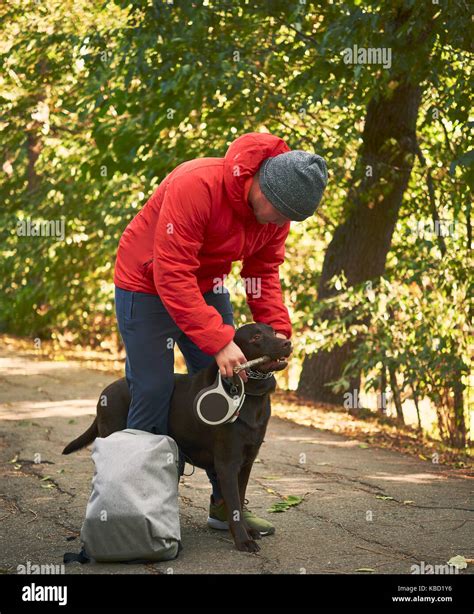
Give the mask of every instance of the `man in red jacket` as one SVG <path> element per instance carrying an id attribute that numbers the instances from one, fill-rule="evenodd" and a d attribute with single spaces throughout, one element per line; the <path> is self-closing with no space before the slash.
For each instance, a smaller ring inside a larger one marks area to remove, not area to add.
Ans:
<path id="1" fill-rule="evenodd" d="M 167 435 L 168 410 L 174 384 L 174 343 L 178 344 L 191 374 L 216 361 L 223 376 L 232 377 L 233 367 L 247 360 L 233 340 L 234 332 L 232 307 L 224 281 L 234 261 L 242 260 L 241 276 L 244 280 L 248 304 L 255 320 L 272 326 L 280 336 L 290 338 L 292 331 L 289 316 L 282 299 L 279 268 L 284 259 L 285 243 L 291 220 L 302 221 L 315 212 L 327 182 L 327 170 L 324 160 L 318 155 L 298 150 L 292 151 L 281 138 L 265 133 L 247 133 L 236 139 L 230 146 L 224 158 L 200 158 L 182 163 L 166 176 L 142 209 L 126 228 L 119 243 L 114 277 L 117 320 L 126 351 L 126 376 L 132 399 L 126 427 Z M 228 525 L 216 473 L 207 472 L 213 488 L 208 524 L 214 528 L 227 529 Z M 246 522 L 264 534 L 273 533 L 274 527 L 245 508 Z M 247 382 L 247 372 L 241 371 L 241 377 Z"/>

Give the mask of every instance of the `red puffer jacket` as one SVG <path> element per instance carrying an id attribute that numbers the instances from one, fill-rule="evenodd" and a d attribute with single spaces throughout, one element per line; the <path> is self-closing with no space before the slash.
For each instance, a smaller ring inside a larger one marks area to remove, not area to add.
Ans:
<path id="1" fill-rule="evenodd" d="M 278 266 L 284 261 L 286 238 L 290 228 L 290 222 L 281 227 L 271 223 L 259 224 L 247 199 L 252 177 L 265 159 L 291 150 L 282 139 L 266 133 L 247 133 L 236 139 L 230 146 L 224 158 L 200 158 L 181 163 L 164 179 L 142 209 L 126 228 L 119 243 L 114 276 L 115 285 L 126 290 L 157 294 L 180 329 L 205 353 L 214 355 L 232 340 L 235 332 L 232 326 L 223 323 L 222 318 L 215 308 L 206 304 L 202 295 L 223 283 L 230 270 L 233 261 L 242 260 L 243 264 L 240 274 L 245 281 L 247 300 L 255 321 L 263 322 L 290 338 L 292 330 L 287 308 L 283 305 Z"/>

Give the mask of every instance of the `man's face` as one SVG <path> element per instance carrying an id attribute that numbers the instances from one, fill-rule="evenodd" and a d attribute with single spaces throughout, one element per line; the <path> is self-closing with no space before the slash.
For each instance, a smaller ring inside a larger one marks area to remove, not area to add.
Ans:
<path id="1" fill-rule="evenodd" d="M 258 179 L 258 175 L 255 174 L 248 195 L 248 199 L 252 207 L 255 217 L 260 224 L 273 223 L 280 227 L 291 220 L 278 211 L 264 195 L 261 190 Z"/>

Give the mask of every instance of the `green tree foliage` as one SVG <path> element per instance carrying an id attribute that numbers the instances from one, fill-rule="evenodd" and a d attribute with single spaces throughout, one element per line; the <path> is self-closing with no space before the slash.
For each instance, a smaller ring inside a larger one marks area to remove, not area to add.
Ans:
<path id="1" fill-rule="evenodd" d="M 294 225 L 287 245 L 287 261 L 282 268 L 282 283 L 301 347 L 309 350 L 318 331 L 330 326 L 334 339 L 345 339 L 345 316 L 337 322 L 319 322 L 317 292 L 325 253 L 335 231 L 351 211 L 351 190 L 358 186 L 357 163 L 368 103 L 396 92 L 401 74 L 423 91 L 417 126 L 418 150 L 387 260 L 384 291 L 395 319 L 383 329 L 369 321 L 360 353 L 377 346 L 377 334 L 401 347 L 396 323 L 401 321 L 397 301 L 407 303 L 414 283 L 423 294 L 427 321 L 438 327 L 435 337 L 450 350 L 448 364 L 467 372 L 463 327 L 443 333 L 454 309 L 460 322 L 465 318 L 465 304 L 451 295 L 465 288 L 472 234 L 469 184 L 472 178 L 469 112 L 469 10 L 463 0 L 446 0 L 439 4 L 402 0 L 373 3 L 357 0 L 320 3 L 293 1 L 165 0 L 94 2 L 83 0 L 10 1 L 1 5 L 0 81 L 2 178 L 1 183 L 0 328 L 14 333 L 44 337 L 65 334 L 82 342 L 97 343 L 114 329 L 112 274 L 119 235 L 167 173 L 182 161 L 201 156 L 222 156 L 232 140 L 245 131 L 266 130 L 283 136 L 292 148 L 316 151 L 328 160 L 330 183 L 320 210 L 313 218 Z M 344 54 L 355 46 L 391 49 L 391 65 L 345 63 Z M 19 237 L 18 222 L 27 221 L 65 221 L 65 237 Z M 418 356 L 427 334 L 415 317 L 403 328 L 406 355 Z M 423 236 L 412 227 L 437 218 L 456 225 L 456 237 Z M 422 394 L 432 394 L 414 360 L 410 368 L 397 357 L 395 370 Z M 451 381 L 433 352 L 423 355 L 423 374 L 433 368 L 449 389 Z M 236 296 L 237 316 L 249 317 L 241 295 Z M 380 299 L 366 301 L 364 317 L 369 317 Z M 402 25 L 392 26 L 400 15 L 410 14 Z"/>

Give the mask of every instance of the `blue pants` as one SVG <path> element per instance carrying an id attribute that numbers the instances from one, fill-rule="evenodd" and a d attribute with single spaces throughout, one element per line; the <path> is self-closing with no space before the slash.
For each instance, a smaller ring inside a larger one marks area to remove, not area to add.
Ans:
<path id="1" fill-rule="evenodd" d="M 118 327 L 125 346 L 126 354 L 125 374 L 132 398 L 126 427 L 143 430 L 151 433 L 168 435 L 168 414 L 174 386 L 174 345 L 176 342 L 185 359 L 190 376 L 214 362 L 214 357 L 204 353 L 178 327 L 167 311 L 159 296 L 144 293 L 128 291 L 115 286 L 115 304 Z M 206 303 L 215 307 L 222 316 L 224 323 L 234 325 L 232 305 L 228 291 L 224 288 L 222 293 L 206 292 L 203 296 Z M 216 473 L 207 470 L 214 499 L 222 499 Z"/>

